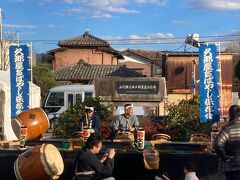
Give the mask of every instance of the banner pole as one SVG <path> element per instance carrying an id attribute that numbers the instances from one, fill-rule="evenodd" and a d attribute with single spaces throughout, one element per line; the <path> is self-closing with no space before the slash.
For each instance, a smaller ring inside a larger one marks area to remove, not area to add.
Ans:
<path id="1" fill-rule="evenodd" d="M 218 48 L 218 55 L 219 71 L 219 86 L 220 86 L 219 90 L 220 90 L 219 97 L 219 101 L 220 101 L 219 105 L 220 107 L 219 106 L 220 110 L 220 122 L 224 121 L 223 120 L 223 104 L 224 106 L 223 102 L 222 89 L 223 86 L 222 81 L 222 70 L 221 66 L 222 68 L 221 61 L 221 51 L 220 42 L 216 43 L 216 44 Z"/>

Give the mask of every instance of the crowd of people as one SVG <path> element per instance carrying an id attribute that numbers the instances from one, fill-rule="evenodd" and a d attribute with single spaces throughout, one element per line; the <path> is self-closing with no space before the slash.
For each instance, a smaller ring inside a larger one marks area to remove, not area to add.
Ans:
<path id="1" fill-rule="evenodd" d="M 98 117 L 94 113 L 94 107 L 85 107 L 86 116 L 82 117 L 78 123 L 76 129 L 82 131 L 84 126 L 85 127 L 89 128 L 91 134 L 85 143 L 85 146 L 81 148 L 77 156 L 76 163 L 76 170 L 74 180 L 83 179 L 98 179 L 111 180 L 115 179 L 111 176 L 114 167 L 114 163 L 115 149 L 108 149 L 108 151 L 104 153 L 100 160 L 97 155 L 101 149 L 103 139 L 100 134 L 100 121 Z M 229 121 L 221 130 L 214 141 L 214 149 L 224 165 L 223 169 L 225 173 L 227 180 L 240 180 L 240 106 L 236 105 L 232 105 L 229 110 Z M 124 107 L 124 113 L 117 116 L 113 123 L 113 130 L 114 134 L 125 131 L 130 132 L 136 134 L 139 124 L 138 118 L 133 114 L 133 108 L 131 104 L 126 104 Z M 183 170 L 185 174 L 185 180 L 198 180 L 196 173 L 191 163 L 186 163 Z"/>
<path id="2" fill-rule="evenodd" d="M 100 159 L 99 159 L 97 155 L 102 147 L 102 143 L 103 139 L 100 133 L 100 121 L 99 117 L 94 114 L 94 107 L 85 107 L 86 116 L 83 116 L 77 123 L 75 127 L 75 131 L 83 131 L 83 127 L 89 129 L 91 134 L 85 143 L 85 146 L 81 148 L 77 156 L 75 164 L 76 167 L 75 172 L 74 180 L 94 179 L 95 180 L 99 179 L 110 180 L 115 180 L 111 175 L 113 171 L 114 165 L 114 161 L 115 149 L 108 149 Z M 133 108 L 131 104 L 126 104 L 124 107 L 124 114 L 118 115 L 113 123 L 113 130 L 114 134 L 125 131 L 137 134 L 136 133 L 137 129 L 139 125 L 138 117 L 133 114 Z"/>

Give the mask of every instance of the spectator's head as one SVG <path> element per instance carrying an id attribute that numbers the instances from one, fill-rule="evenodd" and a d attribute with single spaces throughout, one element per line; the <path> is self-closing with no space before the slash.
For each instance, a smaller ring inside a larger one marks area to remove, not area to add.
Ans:
<path id="1" fill-rule="evenodd" d="M 85 146 L 88 150 L 89 148 L 91 152 L 95 154 L 99 153 L 99 151 L 100 151 L 102 147 L 102 143 L 103 139 L 101 135 L 97 133 L 92 133 L 94 134 L 91 134 L 89 138 L 87 140 L 85 144 Z"/>
<path id="2" fill-rule="evenodd" d="M 130 104 L 126 104 L 124 107 L 125 114 L 129 116 L 133 115 L 133 106 Z"/>
<path id="3" fill-rule="evenodd" d="M 184 164 L 184 173 L 187 174 L 189 172 L 194 172 L 195 170 L 193 163 L 189 162 L 188 162 Z"/>
<path id="4" fill-rule="evenodd" d="M 229 122 L 231 122 L 235 120 L 240 120 L 240 106 L 236 105 L 232 105 L 229 109 Z"/>
<path id="5" fill-rule="evenodd" d="M 91 107 L 85 106 L 85 112 L 87 113 L 88 117 L 92 117 L 94 111 L 94 107 Z"/>

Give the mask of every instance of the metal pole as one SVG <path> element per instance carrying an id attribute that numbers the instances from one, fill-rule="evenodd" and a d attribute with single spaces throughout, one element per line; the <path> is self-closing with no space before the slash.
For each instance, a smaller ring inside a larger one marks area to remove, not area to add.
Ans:
<path id="1" fill-rule="evenodd" d="M 223 121 L 223 108 L 224 104 L 222 103 L 224 103 L 222 94 L 223 90 L 222 77 L 221 61 L 221 54 L 220 50 L 221 52 L 220 46 L 220 42 L 219 42 L 217 43 L 216 43 L 218 47 L 218 54 L 219 70 L 219 78 L 220 92 L 220 96 L 219 94 L 220 98 L 219 97 L 220 101 L 220 121 Z"/>
<path id="2" fill-rule="evenodd" d="M 33 66 L 33 62 L 32 58 L 33 60 L 32 51 L 32 42 L 30 42 L 30 57 L 31 61 L 30 59 L 31 66 L 31 70 L 30 68 L 31 72 L 31 82 L 33 82 L 33 71 L 32 73 Z"/>
<path id="3" fill-rule="evenodd" d="M 0 69 L 2 70 L 6 70 L 4 68 L 4 62 L 2 54 L 3 56 L 3 39 L 2 24 L 2 10 L 0 7 L 0 48 L 1 52 L 0 56 L 1 60 L 1 65 Z"/>
<path id="4" fill-rule="evenodd" d="M 195 97 L 196 93 L 196 62 L 197 61 L 193 60 L 193 94 Z"/>
<path id="5" fill-rule="evenodd" d="M 32 54 L 32 42 L 28 43 L 30 44 L 27 44 L 29 48 L 30 45 L 30 53 L 28 58 L 30 61 L 30 74 L 29 89 L 29 94 L 30 98 L 29 98 L 31 103 L 29 103 L 29 108 L 32 108 L 33 103 L 33 99 L 32 86 L 33 77 L 32 68 L 33 67 L 32 62 L 32 57 L 33 59 Z"/>

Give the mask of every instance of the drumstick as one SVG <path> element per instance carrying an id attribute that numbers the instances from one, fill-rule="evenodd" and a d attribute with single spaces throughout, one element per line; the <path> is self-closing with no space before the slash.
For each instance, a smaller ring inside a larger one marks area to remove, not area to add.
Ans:
<path id="1" fill-rule="evenodd" d="M 166 180 L 170 180 L 166 175 L 162 174 L 162 178 L 163 176 Z"/>
<path id="2" fill-rule="evenodd" d="M 88 128 L 88 117 L 87 113 L 85 113 L 86 119 L 86 125 Z"/>
<path id="3" fill-rule="evenodd" d="M 129 119 L 126 119 L 127 121 L 127 126 L 130 131 L 131 128 L 130 124 L 128 120 Z"/>
<path id="4" fill-rule="evenodd" d="M 81 122 L 81 130 L 83 133 L 83 122 Z"/>

